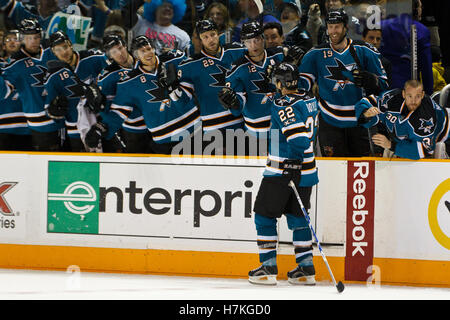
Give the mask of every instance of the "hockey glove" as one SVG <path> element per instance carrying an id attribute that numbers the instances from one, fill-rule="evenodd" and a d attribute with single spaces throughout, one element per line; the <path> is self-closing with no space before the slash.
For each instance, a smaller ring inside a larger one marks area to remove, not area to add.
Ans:
<path id="1" fill-rule="evenodd" d="M 104 110 L 106 102 L 106 98 L 104 94 L 102 93 L 100 89 L 96 84 L 92 83 L 92 84 L 85 86 L 85 91 L 86 105 L 93 113 L 97 113 Z"/>
<path id="2" fill-rule="evenodd" d="M 176 101 L 181 97 L 182 93 L 180 86 L 179 79 L 176 68 L 173 64 L 164 65 L 166 64 L 161 64 L 158 71 L 158 85 L 166 90 L 171 100 Z"/>
<path id="3" fill-rule="evenodd" d="M 69 107 L 68 100 L 66 96 L 56 96 L 51 102 L 46 109 L 47 114 L 50 118 L 55 119 L 63 119 L 68 112 Z"/>
<path id="4" fill-rule="evenodd" d="M 355 85 L 362 88 L 366 90 L 366 94 L 368 95 L 373 94 L 377 95 L 381 92 L 380 91 L 378 80 L 378 77 L 374 74 L 367 71 L 357 69 L 352 72 L 354 80 Z"/>
<path id="5" fill-rule="evenodd" d="M 106 137 L 107 131 L 108 133 L 108 129 L 107 125 L 101 122 L 98 122 L 92 126 L 91 127 L 87 133 L 85 137 L 85 144 L 90 148 L 97 148 L 102 138 Z"/>
<path id="6" fill-rule="evenodd" d="M 173 64 L 164 65 L 166 64 L 161 64 L 159 69 L 158 76 L 158 82 L 160 86 L 160 87 L 164 88 L 170 93 L 179 87 L 179 81 L 176 68 Z"/>
<path id="7" fill-rule="evenodd" d="M 305 54 L 305 52 L 301 47 L 297 46 L 292 46 L 287 49 L 286 57 L 285 55 L 284 61 L 295 65 L 299 66 Z"/>
<path id="8" fill-rule="evenodd" d="M 225 109 L 239 109 L 240 105 L 236 92 L 232 89 L 228 87 L 223 87 L 218 93 L 218 99 L 219 101 Z"/>
<path id="9" fill-rule="evenodd" d="M 295 185 L 298 186 L 301 180 L 301 175 L 302 161 L 298 159 L 285 159 L 282 164 L 281 168 L 283 171 L 283 176 L 287 177 L 294 182 Z"/>
<path id="10" fill-rule="evenodd" d="M 273 70 L 274 70 L 276 65 L 273 65 L 271 64 L 266 68 L 265 73 L 265 78 L 270 80 L 272 77 Z"/>

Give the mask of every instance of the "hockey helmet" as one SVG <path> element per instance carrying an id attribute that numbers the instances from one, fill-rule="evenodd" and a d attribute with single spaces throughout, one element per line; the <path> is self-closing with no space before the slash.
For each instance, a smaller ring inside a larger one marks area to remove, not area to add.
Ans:
<path id="1" fill-rule="evenodd" d="M 297 66 L 286 62 L 281 62 L 275 66 L 272 75 L 272 82 L 276 87 L 277 81 L 281 82 L 281 87 L 288 89 L 297 89 L 298 87 L 299 72 Z"/>
<path id="2" fill-rule="evenodd" d="M 145 46 L 149 46 L 153 47 L 152 44 L 151 40 L 144 35 L 142 35 L 135 37 L 132 41 L 131 48 L 133 52 Z"/>
<path id="3" fill-rule="evenodd" d="M 17 38 L 15 39 L 19 39 L 20 34 L 19 30 L 15 29 L 9 29 L 11 30 L 7 30 L 4 35 L 4 39 L 3 41 L 5 42 L 7 37 L 11 35 L 13 35 Z"/>
<path id="4" fill-rule="evenodd" d="M 349 19 L 349 18 L 346 12 L 341 7 L 341 9 L 330 11 L 327 15 L 325 19 L 326 24 L 334 24 L 343 23 L 345 27 L 346 26 L 347 26 Z"/>
<path id="5" fill-rule="evenodd" d="M 57 31 L 53 33 L 52 33 L 49 38 L 50 46 L 51 48 L 55 47 L 55 46 L 66 42 L 66 41 L 70 43 L 71 45 L 71 42 L 68 36 L 62 31 Z"/>
<path id="6" fill-rule="evenodd" d="M 37 19 L 33 18 L 28 18 L 30 19 L 24 19 L 20 22 L 19 26 L 19 30 L 20 34 L 25 34 L 23 35 L 32 34 L 39 34 L 42 32 L 42 28 L 39 23 Z"/>
<path id="7" fill-rule="evenodd" d="M 246 40 L 254 38 L 263 35 L 263 28 L 261 24 L 259 22 L 255 21 L 250 21 L 252 22 L 247 22 L 242 25 L 240 36 L 241 36 L 241 40 Z"/>
<path id="8" fill-rule="evenodd" d="M 126 45 L 126 44 L 122 37 L 118 35 L 114 34 L 110 34 L 103 37 L 103 49 L 106 53 L 107 52 L 113 47 L 117 45 L 127 46 Z"/>
<path id="9" fill-rule="evenodd" d="M 205 32 L 215 30 L 217 31 L 218 29 L 216 23 L 210 20 L 208 20 L 204 19 L 206 20 L 201 20 L 197 22 L 195 27 L 197 35 L 199 35 Z"/>

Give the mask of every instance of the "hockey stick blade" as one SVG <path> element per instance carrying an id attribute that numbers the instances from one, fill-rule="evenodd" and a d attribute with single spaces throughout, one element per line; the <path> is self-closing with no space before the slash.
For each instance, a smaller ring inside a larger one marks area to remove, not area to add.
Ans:
<path id="1" fill-rule="evenodd" d="M 345 288 L 344 284 L 340 281 L 339 281 L 336 286 L 338 292 L 341 293 L 343 292 Z"/>

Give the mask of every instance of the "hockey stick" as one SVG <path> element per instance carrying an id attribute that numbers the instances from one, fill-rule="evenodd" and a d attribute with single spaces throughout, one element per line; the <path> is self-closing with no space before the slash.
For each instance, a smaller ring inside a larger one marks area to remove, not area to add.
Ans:
<path id="1" fill-rule="evenodd" d="M 293 190 L 300 206 L 303 213 L 313 234 L 318 247 L 322 257 L 326 265 L 333 282 L 334 285 L 339 293 L 343 292 L 345 288 L 344 284 L 340 281 L 337 284 L 333 274 L 326 257 L 323 251 L 319 241 L 313 228 L 309 216 L 304 207 L 302 202 L 295 185 L 292 179 L 289 183 L 289 185 Z"/>
<path id="2" fill-rule="evenodd" d="M 413 80 L 417 80 L 418 78 L 418 60 L 417 33 L 417 29 L 415 24 L 412 24 L 411 27 L 410 32 L 411 52 L 411 79 Z"/>
<path id="3" fill-rule="evenodd" d="M 358 70 L 363 70 L 358 56 L 357 55 L 353 45 L 353 43 L 351 43 L 349 49 L 349 51 L 356 64 Z M 373 158 L 375 155 L 375 153 L 372 138 L 372 134 L 369 127 L 368 129 L 367 127 L 367 131 L 369 143 L 369 145 L 370 154 Z M 364 92 L 365 94 L 365 90 L 363 90 Z"/>

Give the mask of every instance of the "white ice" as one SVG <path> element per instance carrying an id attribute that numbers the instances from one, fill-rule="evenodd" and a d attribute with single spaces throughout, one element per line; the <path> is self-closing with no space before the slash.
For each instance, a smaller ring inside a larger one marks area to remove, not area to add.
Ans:
<path id="1" fill-rule="evenodd" d="M 320 282 L 315 286 L 294 286 L 282 280 L 278 281 L 278 286 L 270 286 L 252 285 L 245 279 L 191 277 L 101 273 L 83 272 L 76 269 L 72 272 L 0 269 L 0 300 L 69 300 L 89 300 L 93 299 L 116 300 L 252 300 L 268 300 L 313 300 L 317 299 L 326 300 L 377 300 L 381 299 L 396 300 L 450 300 L 450 288 L 394 286 L 383 285 L 379 286 L 368 286 L 360 284 L 347 284 L 343 293 L 339 294 L 333 285 L 328 282 Z"/>

